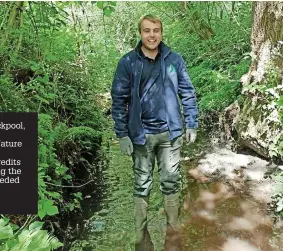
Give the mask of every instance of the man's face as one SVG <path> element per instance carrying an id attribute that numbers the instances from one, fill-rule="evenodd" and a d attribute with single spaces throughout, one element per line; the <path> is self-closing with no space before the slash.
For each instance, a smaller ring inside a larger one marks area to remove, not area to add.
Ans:
<path id="1" fill-rule="evenodd" d="M 156 22 L 154 23 L 149 20 L 146 19 L 142 21 L 141 26 L 141 30 L 140 34 L 143 45 L 146 49 L 151 50 L 155 50 L 161 42 L 162 38 L 161 24 L 158 22 Z"/>

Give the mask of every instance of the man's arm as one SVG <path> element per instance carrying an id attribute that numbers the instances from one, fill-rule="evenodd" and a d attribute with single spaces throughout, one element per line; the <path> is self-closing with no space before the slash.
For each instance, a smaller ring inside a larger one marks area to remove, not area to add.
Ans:
<path id="1" fill-rule="evenodd" d="M 116 71 L 113 81 L 112 86 L 111 92 L 112 100 L 112 117 L 115 123 L 114 128 L 117 137 L 120 138 L 128 136 L 128 107 L 131 89 L 130 86 L 130 77 L 129 72 L 127 69 L 127 65 L 126 58 L 122 58 L 119 62 Z"/>
<path id="2" fill-rule="evenodd" d="M 178 88 L 179 96 L 182 102 L 183 108 L 184 117 L 186 125 L 186 128 L 197 128 L 198 126 L 198 115 L 197 102 L 195 94 L 195 90 L 193 86 L 189 76 L 187 72 L 185 64 L 181 56 L 180 58 L 180 62 L 178 70 Z"/>

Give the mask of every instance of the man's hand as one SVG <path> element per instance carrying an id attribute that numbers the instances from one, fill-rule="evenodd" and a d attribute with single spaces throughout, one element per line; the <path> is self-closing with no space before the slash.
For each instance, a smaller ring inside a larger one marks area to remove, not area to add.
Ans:
<path id="1" fill-rule="evenodd" d="M 197 134 L 197 130 L 192 128 L 188 128 L 187 130 L 186 128 L 186 140 L 188 143 L 192 143 L 196 140 Z"/>
<path id="2" fill-rule="evenodd" d="M 126 137 L 120 138 L 119 137 L 119 141 L 121 152 L 130 156 L 132 154 L 133 150 L 133 145 L 131 140 L 127 135 Z"/>

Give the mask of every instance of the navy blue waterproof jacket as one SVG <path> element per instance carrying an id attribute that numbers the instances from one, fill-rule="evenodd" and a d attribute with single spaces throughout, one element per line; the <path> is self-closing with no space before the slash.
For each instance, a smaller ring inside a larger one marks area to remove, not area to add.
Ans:
<path id="1" fill-rule="evenodd" d="M 145 133 L 142 123 L 141 116 L 142 112 L 139 94 L 139 88 L 143 67 L 143 62 L 137 51 L 138 45 L 137 48 L 131 51 L 122 57 L 118 63 L 117 69 L 114 78 L 111 91 L 112 99 L 112 116 L 115 123 L 114 129 L 118 138 L 129 136 L 134 144 L 143 145 L 146 141 Z M 183 126 L 180 105 L 178 97 L 180 98 L 183 108 L 184 119 L 187 128 L 198 128 L 198 113 L 194 87 L 191 82 L 184 62 L 181 56 L 175 52 L 173 52 L 161 41 L 161 72 L 164 84 L 163 93 L 156 94 L 156 98 L 163 98 L 166 106 L 166 118 L 171 140 L 181 135 L 183 130 Z"/>

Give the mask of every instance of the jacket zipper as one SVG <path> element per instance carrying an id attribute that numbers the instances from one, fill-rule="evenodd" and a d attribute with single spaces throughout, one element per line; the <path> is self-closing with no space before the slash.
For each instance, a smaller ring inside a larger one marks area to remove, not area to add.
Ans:
<path id="1" fill-rule="evenodd" d="M 143 63 L 141 59 L 139 55 L 136 55 L 140 58 L 138 59 L 141 60 L 140 62 L 138 61 L 140 64 L 141 62 L 141 68 L 139 76 L 137 89 L 137 93 L 139 100 L 140 101 L 140 96 L 139 92 L 140 86 L 141 77 L 143 69 Z M 140 109 L 140 113 L 139 115 L 142 127 L 144 129 L 141 117 L 141 112 L 142 110 L 141 105 L 141 101 L 140 103 L 139 101 Z"/>
<path id="2" fill-rule="evenodd" d="M 166 113 L 166 117 L 167 123 L 169 134 L 169 138 L 171 141 L 171 136 L 170 127 L 168 121 L 168 114 L 167 107 L 165 99 L 165 76 L 166 72 L 165 59 L 169 54 L 171 52 L 169 52 L 165 55 L 164 56 L 162 60 L 162 70 L 161 70 L 163 81 L 163 99 L 165 107 Z"/>

